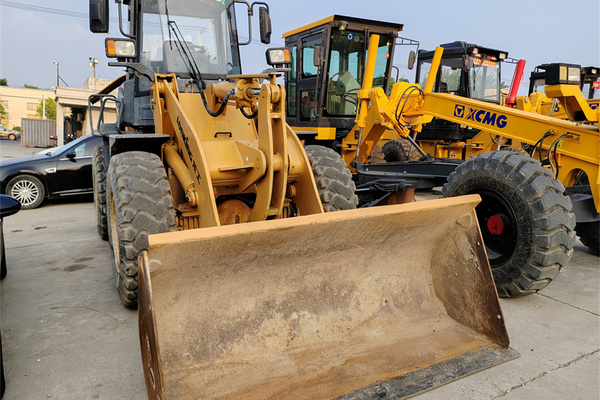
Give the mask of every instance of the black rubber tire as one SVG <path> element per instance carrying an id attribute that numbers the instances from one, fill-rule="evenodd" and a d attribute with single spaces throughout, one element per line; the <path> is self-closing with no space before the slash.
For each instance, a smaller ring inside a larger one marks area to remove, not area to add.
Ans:
<path id="1" fill-rule="evenodd" d="M 414 161 L 419 159 L 421 155 L 418 150 L 414 149 L 411 143 L 406 139 L 402 138 L 398 138 L 387 141 L 382 148 L 384 158 L 386 162 L 405 161 Z"/>
<path id="2" fill-rule="evenodd" d="M 576 224 L 576 233 L 579 237 L 581 241 L 590 251 L 593 255 L 599 256 L 600 236 L 600 222 L 592 222 L 580 223 Z"/>
<path id="3" fill-rule="evenodd" d="M 340 155 L 330 148 L 316 145 L 307 145 L 305 149 L 310 163 L 325 213 L 340 210 L 355 209 L 358 203 L 358 198 L 355 192 L 355 184 L 352 180 L 352 175 Z"/>
<path id="4" fill-rule="evenodd" d="M 16 140 L 17 136 L 14 134 L 9 134 L 8 136 L 9 140 L 13 140 L 12 141 Z"/>
<path id="5" fill-rule="evenodd" d="M 600 221 L 593 222 L 577 223 L 575 228 L 577 236 L 579 236 L 581 241 L 590 251 L 593 255 L 599 256 L 600 234 Z M 577 177 L 574 184 L 576 186 L 581 185 L 586 186 L 590 185 L 588 176 L 585 172 L 581 172 Z M 591 195 L 591 188 L 585 192 Z"/>
<path id="6" fill-rule="evenodd" d="M 34 176 L 30 175 L 19 175 L 10 180 L 6 187 L 6 194 L 18 200 L 21 204 L 21 209 L 34 209 L 41 205 L 45 196 L 45 187 L 41 180 Z"/>
<path id="7" fill-rule="evenodd" d="M 176 231 L 176 222 L 172 196 L 164 167 L 159 157 L 151 153 L 132 151 L 119 154 L 111 158 L 107 176 L 109 235 L 116 286 L 122 302 L 126 307 L 137 308 L 138 292 L 138 257 L 143 251 L 148 249 L 148 235 Z"/>
<path id="8" fill-rule="evenodd" d="M 369 159 L 368 163 L 371 164 L 378 164 L 385 163 L 384 153 L 383 153 L 382 149 L 379 145 L 375 145 L 369 157 Z"/>
<path id="9" fill-rule="evenodd" d="M 104 240 L 108 240 L 108 226 L 106 210 L 106 168 L 104 150 L 104 146 L 101 145 L 95 148 L 92 165 L 94 190 L 94 199 L 96 214 L 97 226 L 97 230 L 100 236 Z"/>
<path id="10" fill-rule="evenodd" d="M 482 154 L 461 164 L 449 177 L 442 190 L 443 196 L 448 197 L 476 193 L 482 197 L 482 201 L 476 208 L 480 227 L 500 297 L 517 297 L 534 293 L 548 285 L 571 258 L 575 241 L 575 216 L 570 212 L 572 204 L 569 198 L 563 195 L 564 186 L 553 178 L 550 170 L 541 166 L 539 162 L 511 151 L 495 151 Z"/>

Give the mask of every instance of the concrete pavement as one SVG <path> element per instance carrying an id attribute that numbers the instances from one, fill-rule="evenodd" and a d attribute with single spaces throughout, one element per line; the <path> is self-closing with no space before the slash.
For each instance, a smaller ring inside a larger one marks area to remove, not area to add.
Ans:
<path id="1" fill-rule="evenodd" d="M 8 276 L 1 284 L 1 325 L 7 388 L 4 400 L 37 399 L 147 399 L 137 335 L 137 313 L 122 306 L 114 287 L 108 243 L 101 240 L 96 232 L 93 202 L 85 200 L 46 203 L 39 209 L 22 211 L 4 221 L 8 269 Z M 502 299 L 501 303 L 513 348 L 520 352 L 521 357 L 415 397 L 420 400 L 439 399 L 600 399 L 600 261 L 578 242 L 571 262 L 552 284 L 537 294 L 517 299 Z M 0 145 L 0 159 L 6 159 L 22 152 L 30 154 L 41 149 L 12 149 L 12 144 L 2 141 Z"/>

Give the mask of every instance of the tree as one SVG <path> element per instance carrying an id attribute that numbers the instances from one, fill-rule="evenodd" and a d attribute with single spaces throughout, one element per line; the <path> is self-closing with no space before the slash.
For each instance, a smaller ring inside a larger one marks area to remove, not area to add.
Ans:
<path id="1" fill-rule="evenodd" d="M 45 101 L 45 113 L 46 119 L 56 119 L 56 103 L 54 99 L 52 98 L 46 98 Z M 41 100 L 40 103 L 37 108 L 36 113 L 38 115 L 43 117 L 43 106 L 44 100 Z"/>
<path id="2" fill-rule="evenodd" d="M 2 104 L 0 102 L 0 121 L 1 121 L 7 117 L 7 113 Z"/>
<path id="3" fill-rule="evenodd" d="M 27 88 L 34 89 L 38 89 L 38 87 L 33 85 L 24 84 L 24 87 Z"/>
<path id="4" fill-rule="evenodd" d="M 7 79 L 5 78 L 0 78 L 0 86 L 8 86 Z"/>

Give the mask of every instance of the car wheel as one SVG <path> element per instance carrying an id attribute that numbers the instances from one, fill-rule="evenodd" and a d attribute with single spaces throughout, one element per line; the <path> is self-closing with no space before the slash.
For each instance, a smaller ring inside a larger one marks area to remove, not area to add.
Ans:
<path id="1" fill-rule="evenodd" d="M 7 184 L 6 194 L 13 197 L 21 203 L 22 209 L 31 209 L 39 207 L 44 200 L 45 190 L 43 183 L 36 177 L 28 175 L 22 175 L 14 178 Z"/>
<path id="2" fill-rule="evenodd" d="M 8 138 L 11 140 L 16 140 L 16 135 L 14 134 L 9 134 Z"/>

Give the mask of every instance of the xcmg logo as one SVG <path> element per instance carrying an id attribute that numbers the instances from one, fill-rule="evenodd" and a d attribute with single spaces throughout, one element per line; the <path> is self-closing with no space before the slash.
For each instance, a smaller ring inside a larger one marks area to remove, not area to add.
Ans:
<path id="1" fill-rule="evenodd" d="M 479 109 L 469 107 L 468 109 L 462 105 L 455 105 L 454 116 L 468 120 L 476 121 L 476 122 L 498 127 L 498 128 L 502 128 L 506 127 L 508 121 L 507 116 Z"/>

